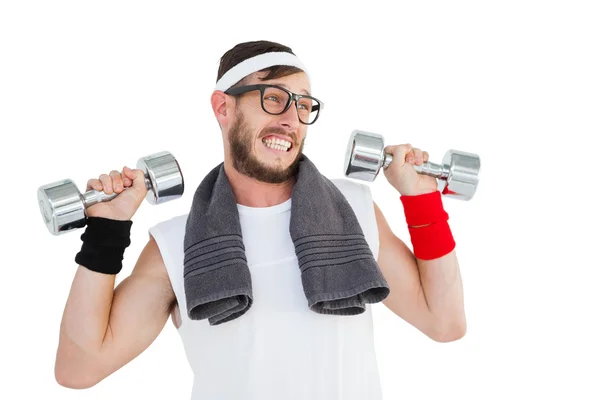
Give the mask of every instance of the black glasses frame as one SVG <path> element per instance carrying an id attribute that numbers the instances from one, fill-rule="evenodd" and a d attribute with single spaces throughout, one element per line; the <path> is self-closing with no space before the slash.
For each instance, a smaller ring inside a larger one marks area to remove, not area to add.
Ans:
<path id="1" fill-rule="evenodd" d="M 224 92 L 225 94 L 232 95 L 239 95 L 256 90 L 260 90 L 261 94 L 261 106 L 264 111 L 271 115 L 280 115 L 286 112 L 294 101 L 295 101 L 298 118 L 301 123 L 307 125 L 312 125 L 318 120 L 321 111 L 324 107 L 324 103 L 312 96 L 299 94 L 294 93 L 287 89 L 277 85 L 265 84 L 253 84 L 229 89 Z M 264 105 L 264 93 L 266 88 L 276 88 L 288 93 L 288 100 L 283 110 L 278 113 L 274 113 L 267 111 Z M 318 112 L 313 122 L 308 123 L 301 120 L 298 109 L 298 101 L 302 98 L 307 98 L 316 102 L 317 104 L 313 106 L 310 112 Z"/>

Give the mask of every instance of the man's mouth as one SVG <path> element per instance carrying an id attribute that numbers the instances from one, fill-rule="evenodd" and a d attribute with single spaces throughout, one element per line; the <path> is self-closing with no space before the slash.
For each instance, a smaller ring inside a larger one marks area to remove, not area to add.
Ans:
<path id="1" fill-rule="evenodd" d="M 274 137 L 270 136 L 272 137 L 267 137 L 262 139 L 263 144 L 268 147 L 275 150 L 282 152 L 287 152 L 291 149 L 292 145 L 292 142 L 287 140 Z"/>

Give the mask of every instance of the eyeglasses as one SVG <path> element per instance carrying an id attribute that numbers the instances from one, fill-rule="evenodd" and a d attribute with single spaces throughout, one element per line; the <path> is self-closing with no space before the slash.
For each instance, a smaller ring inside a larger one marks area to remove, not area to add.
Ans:
<path id="1" fill-rule="evenodd" d="M 320 112 L 324 107 L 324 103 L 311 96 L 296 94 L 286 89 L 276 85 L 259 84 L 243 86 L 226 90 L 224 93 L 231 95 L 239 95 L 256 90 L 260 90 L 261 94 L 261 105 L 263 110 L 267 113 L 273 115 L 280 115 L 287 111 L 291 105 L 293 100 L 296 104 L 296 108 L 298 116 L 300 122 L 306 125 L 311 125 L 318 119 Z"/>

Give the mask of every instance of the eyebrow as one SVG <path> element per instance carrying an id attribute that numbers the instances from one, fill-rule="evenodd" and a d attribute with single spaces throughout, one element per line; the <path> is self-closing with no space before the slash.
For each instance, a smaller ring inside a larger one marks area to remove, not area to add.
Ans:
<path id="1" fill-rule="evenodd" d="M 286 84 L 282 83 L 275 82 L 272 84 L 277 85 L 283 87 L 289 90 L 291 90 Z M 310 96 L 310 94 L 307 90 L 303 89 L 300 92 L 300 93 L 305 94 L 309 96 Z"/>

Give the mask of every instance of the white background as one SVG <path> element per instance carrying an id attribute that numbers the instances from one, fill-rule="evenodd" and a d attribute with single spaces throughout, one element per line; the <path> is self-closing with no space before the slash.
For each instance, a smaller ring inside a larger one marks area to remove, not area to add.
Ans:
<path id="1" fill-rule="evenodd" d="M 203 176 L 223 158 L 221 137 L 209 103 L 220 56 L 238 42 L 265 39 L 288 44 L 311 70 L 313 94 L 327 103 L 319 123 L 309 129 L 305 153 L 330 177 L 341 177 L 346 141 L 353 128 L 384 134 L 387 144 L 409 143 L 430 153 L 432 161 L 440 161 L 449 147 L 478 153 L 482 158 L 481 181 L 477 194 L 469 203 L 445 199 L 464 280 L 468 333 L 460 342 L 436 344 L 381 305 L 375 305 L 376 344 L 385 399 L 465 399 L 600 398 L 599 375 L 600 264 L 598 255 L 597 142 L 600 125 L 600 14 L 594 2 L 562 1 L 347 2 L 336 5 L 319 2 L 156 2 L 6 1 L 0 7 L 0 135 L 4 169 L 0 197 L 3 221 L 1 258 L 0 399 L 60 398 L 73 399 L 189 398 L 192 376 L 179 338 L 170 320 L 161 335 L 143 354 L 92 389 L 70 390 L 55 383 L 53 371 L 60 321 L 76 266 L 73 259 L 81 244 L 79 232 L 57 237 L 48 234 L 39 212 L 36 195 L 38 186 L 64 178 L 74 179 L 83 190 L 88 179 L 127 165 L 133 167 L 139 157 L 167 149 L 179 159 L 187 186 L 182 199 L 154 207 L 145 202 L 133 219 L 132 238 L 118 282 L 128 275 L 148 237 L 147 229 L 159 221 L 188 212 L 194 191 Z M 369 186 L 397 236 L 410 243 L 398 195 L 382 176 Z"/>

